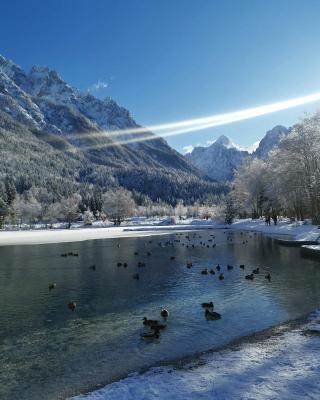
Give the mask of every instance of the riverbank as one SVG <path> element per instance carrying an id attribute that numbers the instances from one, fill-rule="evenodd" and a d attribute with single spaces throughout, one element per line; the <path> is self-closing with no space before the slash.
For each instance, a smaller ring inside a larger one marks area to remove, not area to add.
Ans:
<path id="1" fill-rule="evenodd" d="M 24 245 L 47 244 L 54 243 L 75 242 L 89 240 L 134 237 L 144 237 L 156 235 L 166 235 L 181 231 L 189 231 L 199 229 L 203 229 L 224 228 L 213 224 L 182 224 L 180 225 L 173 225 L 167 226 L 157 225 L 139 225 L 135 227 L 128 225 L 117 227 L 112 226 L 108 227 L 74 227 L 70 229 L 37 229 L 33 230 L 3 231 L 0 232 L 0 246 L 17 245 Z"/>
<path id="2" fill-rule="evenodd" d="M 243 343 L 225 350 L 207 354 L 192 362 L 180 367 L 164 367 L 154 368 L 142 374 L 133 374 L 122 380 L 108 385 L 101 389 L 85 395 L 76 396 L 73 400 L 123 400 L 127 399 L 166 400 L 193 400 L 197 399 L 208 400 L 264 400 L 278 398 L 282 400 L 319 399 L 320 388 L 320 312 L 314 312 L 310 317 L 308 322 L 289 331 L 279 332 L 269 337 L 256 341 Z"/>
<path id="3" fill-rule="evenodd" d="M 140 237 L 164 234 L 164 235 L 182 231 L 186 231 L 206 229 L 231 229 L 235 230 L 256 232 L 264 234 L 271 237 L 286 237 L 292 241 L 296 242 L 300 245 L 318 241 L 320 237 L 320 230 L 317 226 L 309 224 L 304 224 L 300 222 L 291 222 L 285 218 L 276 225 L 267 226 L 263 220 L 254 220 L 248 219 L 235 221 L 232 225 L 227 225 L 217 221 L 196 219 L 174 220 L 168 217 L 156 218 L 148 218 L 136 217 L 129 220 L 120 227 L 115 227 L 110 223 L 97 222 L 88 227 L 84 227 L 83 224 L 73 224 L 71 229 L 62 229 L 63 224 L 56 224 L 53 229 L 43 229 L 41 225 L 34 228 L 36 229 L 12 230 L 6 230 L 0 231 L 0 246 L 11 245 L 24 245 L 73 242 L 88 240 L 128 237 Z"/>

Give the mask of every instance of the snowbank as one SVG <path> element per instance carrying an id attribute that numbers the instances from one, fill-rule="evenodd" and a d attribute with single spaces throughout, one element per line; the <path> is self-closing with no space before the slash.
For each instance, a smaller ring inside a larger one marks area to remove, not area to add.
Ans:
<path id="1" fill-rule="evenodd" d="M 218 228 L 222 226 L 215 225 L 206 221 L 192 221 L 188 224 L 185 220 L 182 224 L 176 225 L 162 225 L 158 220 L 151 224 L 147 221 L 149 225 L 135 224 L 126 224 L 120 227 L 109 226 L 105 227 L 97 224 L 87 227 L 73 225 L 71 229 L 37 229 L 33 230 L 5 231 L 0 231 L 0 246 L 9 245 L 24 245 L 72 242 L 97 239 L 117 238 L 128 237 L 142 237 L 156 235 L 162 235 L 171 234 L 182 230 L 187 231 L 198 229 Z"/>
<path id="2" fill-rule="evenodd" d="M 255 220 L 249 219 L 244 220 L 240 220 L 231 225 L 232 229 L 247 231 L 259 232 L 275 237 L 284 235 L 288 236 L 292 240 L 303 243 L 304 242 L 317 242 L 320 238 L 320 230 L 317 226 L 300 222 L 291 222 L 287 219 L 280 220 L 277 225 L 267 226 L 262 219 Z"/>
<path id="3" fill-rule="evenodd" d="M 101 389 L 85 395 L 77 396 L 72 400 L 144 400 L 186 400 L 190 399 L 215 400 L 258 400 L 275 399 L 287 400 L 320 399 L 320 313 L 314 313 L 307 324 L 294 330 L 253 343 L 245 343 L 232 349 L 215 352 L 203 356 L 198 360 L 180 368 L 170 367 L 153 368 L 142 374 L 133 374 L 125 379 L 108 385 Z"/>

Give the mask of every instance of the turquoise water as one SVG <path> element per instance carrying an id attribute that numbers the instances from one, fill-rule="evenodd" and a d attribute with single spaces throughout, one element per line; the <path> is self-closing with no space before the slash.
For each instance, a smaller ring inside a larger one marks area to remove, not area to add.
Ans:
<path id="1" fill-rule="evenodd" d="M 273 240 L 258 235 L 209 230 L 205 232 L 189 233 L 182 236 L 172 235 L 147 238 L 129 238 L 31 246 L 9 246 L 0 248 L 0 399 L 59 399 L 86 391 L 144 367 L 220 346 L 236 338 L 255 332 L 284 321 L 302 316 L 320 306 L 320 262 L 301 258 L 299 248 L 278 246 Z M 162 332 L 159 340 L 147 342 L 139 337 L 143 330 L 142 317 L 159 319 L 162 306 L 170 310 L 166 331 Z M 200 303 L 212 300 L 222 317 L 220 321 L 206 321 Z M 217 275 L 202 275 L 201 270 L 214 267 L 219 262 L 226 279 L 220 281 Z M 244 279 L 245 275 L 259 265 L 261 272 L 253 282 Z M 71 301 L 77 302 L 77 310 L 73 312 L 66 305 Z M 78 256 L 60 257 L 65 252 L 77 252 Z M 49 292 L 48 284 L 56 282 L 56 287 Z M 128 263 L 127 268 L 117 266 L 117 262 Z M 270 283 L 264 277 L 269 271 L 272 277 Z M 140 280 L 134 280 L 131 275 L 138 272 Z M 234 265 L 234 270 L 227 271 L 226 264 Z M 138 268 L 138 261 L 147 263 L 145 267 Z M 191 269 L 185 268 L 188 261 L 194 263 Z M 239 268 L 239 264 L 246 264 L 245 272 Z M 174 242 L 174 246 L 165 246 L 166 241 Z M 95 263 L 96 270 L 88 268 Z"/>

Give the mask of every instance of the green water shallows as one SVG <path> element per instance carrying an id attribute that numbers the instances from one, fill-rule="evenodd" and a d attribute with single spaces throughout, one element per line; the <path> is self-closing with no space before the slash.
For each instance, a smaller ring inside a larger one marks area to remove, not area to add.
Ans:
<path id="1" fill-rule="evenodd" d="M 300 258 L 300 249 L 280 246 L 270 239 L 258 235 L 207 231 L 197 233 L 197 237 L 190 242 L 196 246 L 187 248 L 188 240 L 184 239 L 174 246 L 160 247 L 158 242 L 172 241 L 177 237 L 173 235 L 145 238 L 127 238 L 32 246 L 9 246 L 0 248 L 0 399 L 61 399 L 96 387 L 126 374 L 161 361 L 174 359 L 220 346 L 236 338 L 255 332 L 284 321 L 302 316 L 318 307 L 320 302 L 320 262 Z M 139 337 L 144 330 L 141 319 L 145 316 L 159 319 L 162 306 L 171 310 L 166 328 L 158 341 L 147 343 Z M 212 300 L 223 318 L 218 321 L 206 321 L 200 303 Z M 214 267 L 219 262 L 226 279 L 220 281 L 217 275 L 201 275 L 201 269 Z M 253 282 L 244 279 L 245 275 L 260 265 L 261 272 Z M 71 301 L 77 302 L 76 312 L 70 311 L 66 305 Z M 60 257 L 65 252 L 77 252 L 79 256 Z M 212 247 L 213 242 L 206 242 L 214 232 L 216 247 Z M 273 279 L 269 283 L 264 277 L 269 271 Z M 141 275 L 139 280 L 134 280 L 131 275 L 137 272 Z M 138 261 L 146 262 L 146 267 L 137 268 Z M 56 282 L 56 287 L 50 291 L 47 285 Z M 128 267 L 117 267 L 118 262 L 127 263 Z M 234 269 L 228 272 L 226 264 L 234 265 Z M 194 263 L 191 269 L 186 268 L 187 261 Z M 200 245 L 200 241 L 208 243 L 209 248 Z M 239 268 L 239 264 L 247 265 L 244 271 Z M 94 263 L 96 267 L 95 271 L 89 268 Z"/>

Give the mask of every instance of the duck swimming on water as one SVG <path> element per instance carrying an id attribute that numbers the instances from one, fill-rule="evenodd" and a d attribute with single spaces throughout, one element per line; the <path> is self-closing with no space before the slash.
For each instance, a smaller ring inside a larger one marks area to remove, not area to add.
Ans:
<path id="1" fill-rule="evenodd" d="M 169 316 L 169 311 L 166 309 L 162 309 L 160 314 L 162 314 L 160 315 L 164 318 L 168 318 Z"/>
<path id="2" fill-rule="evenodd" d="M 208 272 L 207 268 L 203 270 L 202 269 L 201 274 L 206 275 L 208 275 Z"/>
<path id="3" fill-rule="evenodd" d="M 71 311 L 75 311 L 77 306 L 78 305 L 74 302 L 70 302 L 68 303 L 68 307 Z"/>
<path id="4" fill-rule="evenodd" d="M 270 283 L 271 280 L 271 276 L 269 272 L 265 277 Z"/>
<path id="5" fill-rule="evenodd" d="M 54 289 L 56 287 L 56 283 L 52 283 L 48 285 L 48 287 L 50 291 Z"/>
<path id="6" fill-rule="evenodd" d="M 205 311 L 205 317 L 208 319 L 212 320 L 216 320 L 221 319 L 221 314 L 218 313 L 213 311 L 209 311 L 207 308 Z"/>
<path id="7" fill-rule="evenodd" d="M 202 307 L 206 309 L 213 309 L 214 307 L 214 305 L 212 301 L 210 302 L 205 302 L 201 304 Z"/>

